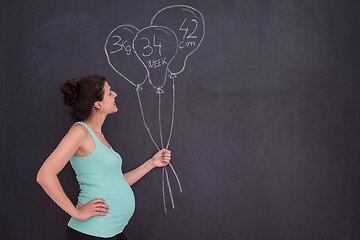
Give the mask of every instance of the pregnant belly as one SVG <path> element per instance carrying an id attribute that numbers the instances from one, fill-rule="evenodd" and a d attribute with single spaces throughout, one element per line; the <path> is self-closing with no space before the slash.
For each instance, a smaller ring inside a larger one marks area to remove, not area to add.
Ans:
<path id="1" fill-rule="evenodd" d="M 111 192 L 107 191 L 100 191 L 99 190 L 97 194 L 84 194 L 80 193 L 78 198 L 81 204 L 83 205 L 95 199 L 102 199 L 106 201 L 106 205 L 110 206 L 109 214 L 111 214 L 111 210 L 116 211 L 123 211 L 127 209 L 130 210 L 135 207 L 135 198 L 132 190 L 129 186 L 129 189 L 124 190 L 120 191 L 115 191 Z"/>
<path id="2" fill-rule="evenodd" d="M 95 199 L 103 199 L 110 208 L 106 215 L 95 215 L 85 220 L 80 221 L 73 218 L 70 219 L 68 225 L 73 228 L 79 231 L 90 235 L 106 237 L 111 237 L 118 233 L 123 231 L 134 212 L 135 208 L 135 198 L 131 187 L 124 181 L 115 181 L 103 182 L 95 184 L 80 184 L 80 193 L 77 200 L 83 205 Z"/>
<path id="3" fill-rule="evenodd" d="M 109 212 L 106 213 L 106 215 L 96 215 L 90 218 L 95 218 L 92 220 L 105 225 L 111 224 L 118 225 L 128 224 L 127 223 L 132 216 L 134 212 L 135 208 L 135 198 L 132 190 L 129 186 L 125 187 L 112 189 L 112 190 L 108 189 L 98 190 L 96 194 L 90 194 L 88 190 L 81 193 L 80 192 L 78 200 L 83 205 L 95 199 L 102 199 L 106 201 L 106 205 L 110 206 Z M 86 195 L 84 192 L 87 192 Z"/>

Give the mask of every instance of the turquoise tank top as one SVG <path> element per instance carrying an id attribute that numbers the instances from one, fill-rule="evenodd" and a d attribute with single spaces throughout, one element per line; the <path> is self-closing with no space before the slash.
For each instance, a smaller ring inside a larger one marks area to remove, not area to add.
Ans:
<path id="1" fill-rule="evenodd" d="M 124 178 L 122 171 L 122 158 L 110 145 L 111 149 L 102 143 L 91 129 L 84 122 L 77 122 L 73 125 L 79 123 L 85 126 L 94 140 L 95 144 L 95 150 L 91 153 L 83 157 L 72 156 L 70 160 L 71 165 L 75 172 L 80 188 L 80 192 L 77 200 L 83 205 L 90 201 L 98 198 L 103 199 L 110 208 L 107 215 L 96 215 L 81 221 L 71 217 L 67 225 L 72 228 L 83 233 L 99 237 L 111 237 L 123 231 L 129 220 L 132 216 L 135 210 L 135 198 L 131 188 Z"/>

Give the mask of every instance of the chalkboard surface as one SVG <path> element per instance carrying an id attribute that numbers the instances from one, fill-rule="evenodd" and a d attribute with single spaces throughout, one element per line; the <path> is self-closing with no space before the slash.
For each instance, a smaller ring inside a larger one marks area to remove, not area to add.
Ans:
<path id="1" fill-rule="evenodd" d="M 95 73 L 104 74 L 112 89 L 118 94 L 116 100 L 119 111 L 106 119 L 102 131 L 113 148 L 123 157 L 123 173 L 136 168 L 163 146 L 172 150 L 172 169 L 167 166 L 168 182 L 163 169 L 154 169 L 132 187 L 136 198 L 136 210 L 125 231 L 129 239 L 146 240 L 264 239 L 268 240 L 291 239 L 360 239 L 359 149 L 360 123 L 359 64 L 359 5 L 357 1 L 282 0 L 194 1 L 84 1 L 14 1 L 0 1 L 1 19 L 0 71 L 1 77 L 1 151 L 0 238 L 8 240 L 29 239 L 65 239 L 66 225 L 70 217 L 49 198 L 35 180 L 38 169 L 67 132 L 72 123 L 67 108 L 62 102 L 59 86 L 65 80 Z M 75 205 L 79 190 L 73 169 L 68 163 L 58 176 L 64 190 Z M 162 9 L 183 4 L 193 9 L 193 18 L 180 16 L 176 11 L 163 18 L 156 14 Z M 125 24 L 135 40 L 125 42 L 122 33 L 113 30 Z M 112 58 L 116 51 L 140 56 L 133 61 L 125 57 Z M 161 98 L 162 121 L 160 128 L 158 121 L 159 96 Z M 153 62 L 147 59 L 150 50 L 159 55 Z M 193 49 L 186 52 L 180 52 L 180 42 L 183 48 Z M 158 134 L 162 126 L 164 139 Z M 167 39 L 159 44 L 160 35 Z M 138 92 L 143 108 L 141 112 Z M 150 136 L 145 123 L 154 137 Z"/>

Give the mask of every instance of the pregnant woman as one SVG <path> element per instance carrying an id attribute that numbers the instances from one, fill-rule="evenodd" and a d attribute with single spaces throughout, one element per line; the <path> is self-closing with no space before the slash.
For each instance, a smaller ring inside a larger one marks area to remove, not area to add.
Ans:
<path id="1" fill-rule="evenodd" d="M 101 129 L 107 115 L 118 111 L 115 101 L 116 93 L 112 90 L 104 77 L 99 75 L 91 75 L 77 79 L 69 80 L 61 84 L 60 89 L 63 94 L 64 103 L 70 106 L 70 115 L 76 121 L 72 126 L 56 148 L 44 162 L 37 174 L 37 181 L 56 204 L 71 216 L 67 226 L 67 240 L 114 239 L 127 239 L 122 232 L 135 211 L 135 200 L 131 186 L 151 170 L 156 167 L 162 167 L 167 165 L 171 158 L 171 151 L 164 149 L 160 150 L 151 158 L 135 169 L 126 173 L 122 174 L 122 158 L 105 139 Z M 76 208 L 72 203 L 63 190 L 59 181 L 57 174 L 62 170 L 69 160 L 76 174 L 80 187 L 80 191 Z"/>

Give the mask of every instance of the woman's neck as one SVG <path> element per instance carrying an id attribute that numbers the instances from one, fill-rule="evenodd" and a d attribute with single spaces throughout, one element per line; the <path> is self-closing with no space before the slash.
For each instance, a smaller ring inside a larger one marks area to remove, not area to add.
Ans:
<path id="1" fill-rule="evenodd" d="M 106 116 L 104 117 L 99 116 L 101 115 L 95 116 L 97 115 L 93 116 L 92 116 L 85 120 L 83 122 L 91 127 L 91 129 L 95 132 L 102 134 L 102 126 L 105 120 Z"/>

